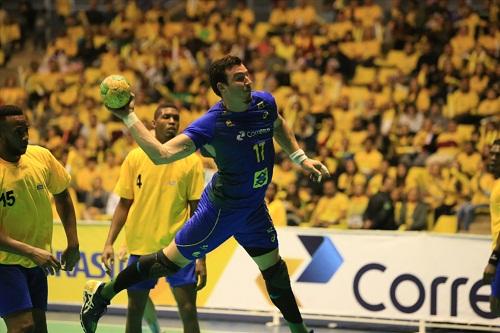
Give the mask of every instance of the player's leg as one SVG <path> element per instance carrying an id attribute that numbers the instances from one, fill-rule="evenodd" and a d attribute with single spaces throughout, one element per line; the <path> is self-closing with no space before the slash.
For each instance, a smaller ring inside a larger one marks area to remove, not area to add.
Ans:
<path id="1" fill-rule="evenodd" d="M 126 325 L 126 333 L 132 333 L 136 332 L 138 333 L 142 332 L 142 321 L 145 308 L 149 295 L 149 290 L 127 290 L 128 298 L 128 303 Z"/>
<path id="2" fill-rule="evenodd" d="M 48 295 L 48 285 L 47 278 L 45 274 L 41 269 L 37 268 L 29 269 L 28 277 L 28 281 L 30 289 L 30 293 L 32 305 L 33 306 L 32 313 L 35 325 L 35 333 L 48 333 L 46 318 L 46 314 Z"/>
<path id="3" fill-rule="evenodd" d="M 30 283 L 33 275 L 43 279 L 40 281 L 41 285 L 32 287 L 40 287 L 39 290 L 45 290 L 45 305 L 47 300 L 46 291 L 47 281 L 44 272 L 38 267 L 29 269 L 15 265 L 0 265 L 0 316 L 4 319 L 8 332 L 23 332 L 35 332 L 35 320 L 33 316 L 33 306 L 30 287 Z M 43 296 L 41 300 L 38 296 L 37 299 L 43 301 Z"/>
<path id="4" fill-rule="evenodd" d="M 129 333 L 142 332 L 142 321 L 147 301 L 149 297 L 149 293 L 152 288 L 156 285 L 156 279 L 149 279 L 133 285 L 127 289 L 128 299 L 127 315 L 126 326 L 126 332 Z M 135 265 L 140 258 L 140 256 L 131 254 L 128 261 L 128 266 Z"/>
<path id="5" fill-rule="evenodd" d="M 498 315 L 496 316 L 500 317 L 500 267 L 497 267 L 496 273 L 491 285 L 490 305 L 490 309 L 492 313 Z"/>
<path id="6" fill-rule="evenodd" d="M 274 305 L 279 309 L 293 333 L 306 333 L 310 332 L 307 328 L 304 323 L 291 287 L 289 275 L 286 263 L 281 259 L 278 248 L 264 254 L 257 255 L 265 249 L 253 248 L 245 248 L 259 268 L 263 276 L 269 296 Z"/>
<path id="7" fill-rule="evenodd" d="M 46 311 L 41 309 L 36 309 L 35 307 L 32 311 L 33 319 L 35 324 L 35 328 L 34 333 L 46 333 L 48 332 L 46 318 Z"/>
<path id="8" fill-rule="evenodd" d="M 196 297 L 197 296 L 196 285 L 197 279 L 195 271 L 195 263 L 192 262 L 177 273 L 167 278 L 167 280 L 172 288 L 172 292 L 176 301 L 181 319 L 183 323 L 184 333 L 200 333 L 200 330 L 197 316 Z"/>
<path id="9" fill-rule="evenodd" d="M 80 315 L 80 321 L 85 333 L 94 333 L 99 319 L 104 314 L 111 299 L 120 291 L 127 288 L 136 283 L 147 279 L 173 275 L 193 260 L 212 250 L 232 235 L 232 230 L 228 227 L 222 230 L 219 222 L 225 220 L 221 210 L 213 206 L 206 198 L 202 197 L 195 213 L 186 223 L 176 235 L 176 239 L 169 244 L 166 248 L 153 254 L 142 256 L 135 265 L 131 265 L 118 274 L 116 278 L 107 283 L 96 281 L 88 281 L 84 288 L 84 299 Z M 238 216 L 228 214 L 227 222 L 237 221 Z"/>
<path id="10" fill-rule="evenodd" d="M 195 214 L 186 222 L 176 235 L 175 240 L 162 250 L 152 254 L 142 256 L 136 264 L 129 266 L 124 270 L 113 280 L 103 285 L 100 293 L 105 299 L 110 300 L 119 292 L 138 282 L 152 278 L 157 278 L 174 274 L 193 260 L 214 248 L 209 242 L 218 243 L 219 239 L 214 240 L 218 235 L 219 223 L 222 219 L 221 209 L 216 208 L 204 194 L 200 200 Z M 226 236 L 226 238 L 220 237 L 223 241 L 230 236 Z"/>
<path id="11" fill-rule="evenodd" d="M 240 230 L 235 235 L 236 240 L 242 245 L 260 269 L 264 279 L 269 296 L 274 305 L 278 308 L 287 322 L 292 333 L 308 333 L 309 331 L 304 323 L 291 287 L 289 275 L 286 264 L 279 255 L 277 234 L 265 205 L 264 204 L 250 215 L 244 230 Z"/>
<path id="12" fill-rule="evenodd" d="M 104 284 L 102 288 L 101 294 L 105 299 L 110 300 L 119 292 L 139 282 L 146 280 L 153 279 L 174 274 L 191 261 L 187 259 L 178 251 L 175 242 L 171 242 L 167 247 L 155 253 L 147 255 L 141 256 L 139 260 L 133 265 L 131 265 L 118 274 L 116 278 L 109 282 Z"/>
<path id="13" fill-rule="evenodd" d="M 146 322 L 152 333 L 160 333 L 160 327 L 154 303 L 153 302 L 149 296 L 148 298 L 145 307 L 144 311 L 143 318 Z"/>

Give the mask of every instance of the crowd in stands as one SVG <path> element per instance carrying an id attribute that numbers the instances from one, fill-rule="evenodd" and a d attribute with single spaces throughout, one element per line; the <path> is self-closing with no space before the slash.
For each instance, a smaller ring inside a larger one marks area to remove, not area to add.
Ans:
<path id="1" fill-rule="evenodd" d="M 499 1 L 392 0 L 385 9 L 375 0 L 313 1 L 272 1 L 269 5 L 269 17 L 260 21 L 245 1 L 91 1 L 82 9 L 75 9 L 71 0 L 56 0 L 52 11 L 31 8 L 30 2 L 20 2 L 17 16 L 0 7 L 0 66 L 25 48 L 27 39 L 44 51 L 44 57 L 20 69 L 16 75 L 6 77 L 0 89 L 0 103 L 25 106 L 31 121 L 30 141 L 48 147 L 72 173 L 75 198 L 82 207 L 79 218 L 98 218 L 110 213 L 106 211 L 122 160 L 135 144 L 120 122 L 104 109 L 100 101 L 98 85 L 105 76 L 119 72 L 131 83 L 136 95 L 136 112 L 149 126 L 155 106 L 162 101 L 174 102 L 181 111 L 181 128 L 191 122 L 219 99 L 210 89 L 206 72 L 211 60 L 230 53 L 242 58 L 252 74 L 253 89 L 270 91 L 305 151 L 321 160 L 333 176 L 319 185 L 312 183 L 282 152 L 278 152 L 273 181 L 266 195 L 276 224 L 342 228 L 427 230 L 443 216 L 457 219 L 460 230 L 467 230 L 478 212 L 486 210 L 494 177 L 485 170 L 489 147 L 500 131 L 500 65 Z M 39 31 L 56 31 L 50 25 L 57 25 L 59 34 L 50 39 Z M 208 175 L 214 173 L 212 161 L 204 160 Z"/>

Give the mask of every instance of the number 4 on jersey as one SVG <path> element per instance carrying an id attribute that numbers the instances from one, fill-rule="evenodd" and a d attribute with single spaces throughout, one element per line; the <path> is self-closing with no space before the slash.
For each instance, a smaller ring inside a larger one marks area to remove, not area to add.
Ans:
<path id="1" fill-rule="evenodd" d="M 136 184 L 138 187 L 140 189 L 143 183 L 142 184 L 141 175 L 140 173 L 137 177 Z"/>

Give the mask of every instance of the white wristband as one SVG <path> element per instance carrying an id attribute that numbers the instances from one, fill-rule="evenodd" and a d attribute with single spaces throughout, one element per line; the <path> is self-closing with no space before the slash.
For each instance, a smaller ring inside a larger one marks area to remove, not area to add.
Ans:
<path id="1" fill-rule="evenodd" d="M 302 149 L 299 149 L 289 155 L 290 159 L 296 164 L 299 165 L 308 158 L 305 153 Z"/>
<path id="2" fill-rule="evenodd" d="M 126 117 L 122 118 L 122 120 L 127 127 L 127 128 L 131 128 L 134 124 L 140 121 L 136 114 L 134 112 L 130 112 Z"/>

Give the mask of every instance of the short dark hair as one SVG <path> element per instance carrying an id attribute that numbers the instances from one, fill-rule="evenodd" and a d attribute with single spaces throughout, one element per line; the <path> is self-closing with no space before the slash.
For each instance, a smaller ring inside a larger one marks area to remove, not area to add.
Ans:
<path id="1" fill-rule="evenodd" d="M 4 105 L 0 106 L 0 125 L 4 124 L 8 116 L 20 115 L 24 114 L 22 109 L 20 107 L 13 105 Z"/>
<path id="2" fill-rule="evenodd" d="M 230 68 L 234 66 L 241 65 L 242 61 L 238 56 L 227 55 L 215 61 L 210 65 L 209 72 L 209 78 L 211 86 L 215 94 L 221 97 L 221 93 L 217 87 L 217 83 L 221 82 L 223 83 L 227 83 L 227 76 L 225 71 Z"/>
<path id="3" fill-rule="evenodd" d="M 162 108 L 163 109 L 168 108 L 172 108 L 178 111 L 179 111 L 177 107 L 177 106 L 172 103 L 162 103 L 160 104 L 159 104 L 154 113 L 154 118 L 155 120 L 160 116 Z"/>
<path id="4" fill-rule="evenodd" d="M 23 115 L 23 112 L 21 108 L 17 106 L 13 105 L 3 105 L 1 106 L 0 107 L 0 118 L 3 118 L 8 116 L 19 115 Z"/>

